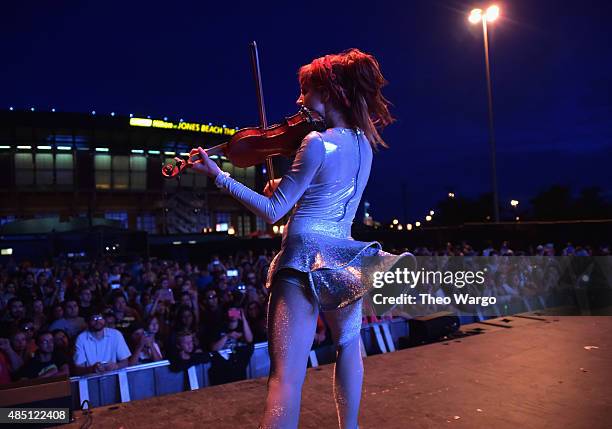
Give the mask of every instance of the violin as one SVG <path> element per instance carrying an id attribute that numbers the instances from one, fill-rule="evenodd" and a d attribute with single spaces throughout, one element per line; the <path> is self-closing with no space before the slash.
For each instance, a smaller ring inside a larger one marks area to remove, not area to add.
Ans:
<path id="1" fill-rule="evenodd" d="M 240 168 L 250 167 L 264 162 L 273 156 L 281 156 L 290 157 L 295 153 L 304 137 L 312 131 L 324 131 L 327 127 L 324 119 L 315 111 L 302 107 L 297 113 L 287 118 L 281 123 L 266 127 L 249 127 L 238 130 L 229 141 L 205 150 L 208 156 L 224 154 L 231 163 Z M 185 158 L 175 157 L 173 161 L 164 165 L 162 169 L 162 175 L 167 178 L 173 178 L 179 176 L 185 169 L 190 168 L 202 158 L 196 154 Z"/>

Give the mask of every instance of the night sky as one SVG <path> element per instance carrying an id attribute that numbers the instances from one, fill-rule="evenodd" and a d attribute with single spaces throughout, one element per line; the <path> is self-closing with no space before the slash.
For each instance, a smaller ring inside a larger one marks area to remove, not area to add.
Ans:
<path id="1" fill-rule="evenodd" d="M 258 124 L 258 116 L 247 43 L 258 41 L 268 118 L 271 123 L 295 112 L 299 88 L 296 76 L 298 67 L 319 56 L 355 46 L 376 56 L 389 83 L 384 94 L 395 104 L 391 112 L 399 119 L 382 134 L 391 148 L 376 155 L 365 196 L 375 219 L 403 218 L 401 190 L 404 183 L 409 222 L 421 217 L 451 189 L 457 194 L 475 196 L 490 189 L 489 155 L 482 27 L 469 25 L 466 17 L 474 2 L 421 0 L 389 2 L 358 1 L 342 2 L 236 2 L 232 1 L 112 2 L 59 1 L 6 4 L 0 19 L 0 44 L 5 61 L 0 69 L 0 108 L 14 107 L 66 111 L 147 115 L 244 127 Z M 610 197 L 612 149 L 612 26 L 608 1 L 499 1 L 503 17 L 491 25 L 491 53 L 500 199 L 505 206 L 512 197 L 524 201 L 553 183 L 569 184 L 576 191 L 583 186 L 600 185 Z"/>

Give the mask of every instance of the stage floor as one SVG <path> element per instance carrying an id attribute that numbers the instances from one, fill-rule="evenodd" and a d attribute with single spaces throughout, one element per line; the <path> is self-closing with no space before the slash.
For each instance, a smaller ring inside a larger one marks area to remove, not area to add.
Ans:
<path id="1" fill-rule="evenodd" d="M 365 378 L 360 414 L 360 428 L 509 428 L 609 428 L 612 420 L 612 317 L 547 317 L 540 320 L 518 317 L 508 317 L 507 328 L 490 324 L 476 324 L 465 326 L 462 331 L 477 326 L 485 329 L 485 333 L 443 343 L 438 343 L 365 358 Z M 256 428 L 263 408 L 266 389 L 266 378 L 262 378 L 94 409 L 91 428 Z M 337 427 L 331 384 L 333 364 L 308 370 L 303 392 L 300 428 L 324 429 Z M 76 421 L 66 427 L 79 428 L 86 420 L 78 411 Z M 598 346 L 589 350 L 584 346 Z"/>

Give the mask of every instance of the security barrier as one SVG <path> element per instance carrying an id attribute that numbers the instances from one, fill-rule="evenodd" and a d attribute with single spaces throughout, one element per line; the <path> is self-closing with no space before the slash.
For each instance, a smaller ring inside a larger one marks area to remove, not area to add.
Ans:
<path id="1" fill-rule="evenodd" d="M 74 409 L 80 409 L 84 400 L 88 400 L 91 407 L 96 407 L 174 393 L 210 386 L 208 374 L 210 363 L 195 365 L 186 371 L 172 372 L 169 368 L 170 364 L 168 360 L 163 361 L 137 365 L 106 373 L 70 378 L 72 391 L 72 401 Z M 361 330 L 362 356 L 367 356 L 395 351 L 398 347 L 399 338 L 409 335 L 407 320 L 400 318 L 365 324 Z M 246 371 L 247 378 L 256 378 L 269 376 L 270 362 L 267 342 L 254 344 L 254 350 Z M 330 363 L 335 359 L 334 345 L 313 349 L 309 355 L 308 366 L 315 367 L 322 363 Z M 471 318 L 462 318 L 461 323 L 466 324 L 476 321 Z M 532 301 L 524 306 L 543 307 Z"/>
<path id="2" fill-rule="evenodd" d="M 181 392 L 187 390 L 195 390 L 209 385 L 208 374 L 209 364 L 201 364 L 190 367 L 188 371 L 172 372 L 169 368 L 170 364 L 168 360 L 155 362 L 133 366 L 105 373 L 70 378 L 72 394 L 72 401 L 74 409 L 80 409 L 83 401 L 88 400 L 90 407 L 95 407 L 141 399 L 162 395 Z"/>
<path id="3" fill-rule="evenodd" d="M 187 372 L 172 372 L 169 368 L 170 364 L 168 360 L 132 366 L 119 370 L 98 374 L 70 378 L 73 408 L 79 410 L 86 399 L 91 407 L 96 407 L 174 393 L 206 387 L 210 385 L 208 375 L 210 364 L 202 364 L 191 367 Z M 370 324 L 362 327 L 361 334 L 364 356 L 395 350 L 398 338 L 408 334 L 407 322 L 403 319 L 394 320 Z M 270 361 L 268 351 L 268 342 L 256 344 L 246 372 L 248 378 L 268 377 L 270 367 Z M 326 346 L 312 350 L 309 356 L 309 365 L 314 368 L 321 363 L 328 363 L 334 359 L 333 346 Z"/>

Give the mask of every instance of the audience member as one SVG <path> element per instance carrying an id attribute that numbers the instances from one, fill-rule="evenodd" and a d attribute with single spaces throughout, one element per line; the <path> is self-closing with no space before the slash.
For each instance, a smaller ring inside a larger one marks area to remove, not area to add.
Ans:
<path id="1" fill-rule="evenodd" d="M 210 383 L 214 385 L 246 379 L 246 370 L 253 352 L 253 336 L 248 322 L 242 309 L 231 307 L 228 310 L 224 324 L 222 324 L 212 338 L 209 347 L 212 352 L 211 359 L 212 365 L 209 371 Z"/>
<path id="2" fill-rule="evenodd" d="M 100 373 L 114 370 L 126 367 L 131 353 L 121 333 L 116 329 L 105 327 L 105 319 L 100 313 L 93 313 L 88 320 L 88 329 L 81 333 L 77 338 L 75 346 L 74 364 L 77 375 L 81 375 L 91 373 Z"/>
<path id="3" fill-rule="evenodd" d="M 11 381 L 11 375 L 17 372 L 23 365 L 23 358 L 13 349 L 9 340 L 5 338 L 0 338 L 0 385 L 12 382 Z"/>
<path id="4" fill-rule="evenodd" d="M 145 331 L 145 325 L 140 322 L 134 322 L 129 328 L 130 342 L 132 353 L 129 359 L 129 365 L 136 365 L 140 363 L 145 363 L 158 361 L 162 359 L 162 355 L 159 347 L 154 338 L 154 335 Z"/>
<path id="5" fill-rule="evenodd" d="M 76 337 L 80 333 L 88 327 L 83 317 L 79 316 L 79 307 L 76 300 L 70 299 L 63 302 L 63 311 L 64 317 L 54 321 L 49 327 L 50 330 L 60 329 L 66 332 L 68 336 L 72 339 Z"/>
<path id="6" fill-rule="evenodd" d="M 266 311 L 268 292 L 264 285 L 268 268 L 276 251 L 266 251 L 260 255 L 248 250 L 225 256 L 217 255 L 195 264 L 155 258 L 120 261 L 113 257 L 76 260 L 61 258 L 37 268 L 28 262 L 0 265 L 0 381 L 7 380 L 32 359 L 29 368 L 49 361 L 49 344 L 42 350 L 35 339 L 52 332 L 54 345 L 51 360 L 57 355 L 63 356 L 70 367 L 75 361 L 75 374 L 101 372 L 166 357 L 186 368 L 201 348 L 211 353 L 213 382 L 218 383 L 242 377 L 254 343 L 266 341 Z M 481 251 L 466 241 L 456 243 L 445 243 L 439 247 L 419 247 L 412 252 L 431 263 L 428 269 L 447 263 L 452 256 L 469 256 L 463 261 L 471 270 L 478 267 L 476 255 L 488 256 L 483 296 L 495 297 L 502 308 L 520 309 L 526 299 L 532 305 L 559 305 L 560 299 L 568 296 L 563 269 L 556 258 L 555 243 L 520 248 L 508 241 L 486 243 Z M 593 247 L 580 243 L 558 242 L 559 253 L 570 257 L 610 255 L 610 246 Z M 318 321 L 314 346 L 328 343 L 330 339 L 323 318 Z M 412 317 L 440 310 L 433 304 L 418 308 L 415 314 L 398 309 L 393 315 Z M 387 249 L 398 254 L 407 249 Z M 127 333 L 125 339 L 115 328 Z M 503 255 L 517 255 L 511 259 Z M 533 255 L 533 259 L 520 257 Z"/>
<path id="7" fill-rule="evenodd" d="M 176 349 L 172 354 L 170 359 L 171 365 L 171 370 L 177 372 L 185 370 L 194 365 L 202 363 L 206 363 L 210 361 L 209 353 L 204 353 L 201 349 L 194 346 L 194 334 L 188 331 L 182 331 L 177 334 L 177 339 L 175 345 Z"/>
<path id="8" fill-rule="evenodd" d="M 33 357 L 26 363 L 16 375 L 16 379 L 26 378 L 30 379 L 42 377 L 61 376 L 69 377 L 69 367 L 68 362 L 63 354 L 54 352 L 54 338 L 50 331 L 40 331 L 36 337 L 37 350 Z"/>

